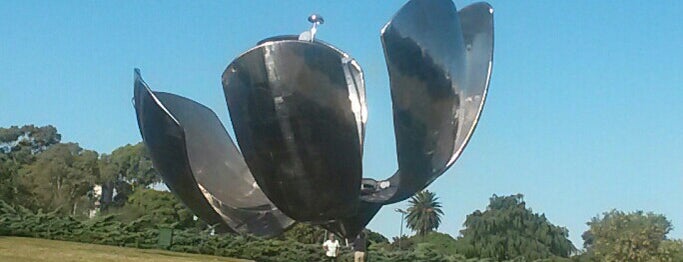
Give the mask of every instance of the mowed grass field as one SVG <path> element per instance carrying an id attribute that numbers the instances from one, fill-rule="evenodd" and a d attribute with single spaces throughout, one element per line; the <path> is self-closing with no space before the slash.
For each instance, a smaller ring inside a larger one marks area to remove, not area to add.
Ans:
<path id="1" fill-rule="evenodd" d="M 70 242 L 40 239 L 15 237 L 0 237 L 0 261 L 5 262 L 43 261 L 50 262 L 95 261 L 99 262 L 120 261 L 132 262 L 145 261 L 176 262 L 184 261 L 191 262 L 207 261 L 224 262 L 245 262 L 250 260 L 235 259 L 211 256 L 172 252 L 160 250 L 127 248 Z"/>

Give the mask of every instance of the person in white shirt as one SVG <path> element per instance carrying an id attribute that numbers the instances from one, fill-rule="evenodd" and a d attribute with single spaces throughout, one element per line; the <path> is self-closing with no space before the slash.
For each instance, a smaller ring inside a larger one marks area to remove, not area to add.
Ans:
<path id="1" fill-rule="evenodd" d="M 338 240 L 335 239 L 335 235 L 333 234 L 329 234 L 329 238 L 323 244 L 323 249 L 327 252 L 325 253 L 327 260 L 325 261 L 336 261 L 337 257 L 338 257 L 340 248 L 340 244 Z"/>

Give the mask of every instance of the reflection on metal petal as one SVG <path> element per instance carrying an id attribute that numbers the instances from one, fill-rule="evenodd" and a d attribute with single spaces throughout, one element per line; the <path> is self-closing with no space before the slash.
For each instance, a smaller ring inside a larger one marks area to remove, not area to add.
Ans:
<path id="1" fill-rule="evenodd" d="M 324 45 L 336 51 L 341 57 L 342 61 L 342 65 L 349 91 L 349 100 L 351 101 L 352 111 L 355 117 L 361 145 L 361 154 L 363 149 L 365 130 L 365 126 L 367 122 L 368 114 L 365 90 L 364 75 L 360 66 L 357 61 L 353 59 L 350 55 L 346 53 L 334 46 L 324 41 L 317 39 L 313 42 Z M 283 35 L 264 39 L 258 42 L 257 45 L 261 45 L 268 42 L 272 42 L 288 40 L 298 40 L 298 36 L 294 35 Z"/>
<path id="2" fill-rule="evenodd" d="M 462 125 L 455 144 L 457 146 L 456 151 L 450 159 L 448 166 L 452 165 L 461 154 L 468 141 L 473 133 L 483 108 L 489 85 L 492 67 L 494 42 L 493 17 L 493 8 L 487 3 L 478 3 L 467 6 L 458 12 L 463 33 L 463 38 L 466 50 L 465 55 L 465 75 L 466 79 L 463 91 L 462 112 Z"/>
<path id="3" fill-rule="evenodd" d="M 285 216 L 271 204 L 256 184 L 241 156 L 213 111 L 191 100 L 172 94 L 150 91 L 136 70 L 136 108 L 144 141 L 150 149 L 155 165 L 159 170 L 168 186 L 191 208 L 196 207 L 206 208 L 205 203 L 212 207 L 214 213 L 209 217 L 214 220 L 216 216 L 237 232 L 254 234 L 261 236 L 274 236 L 279 234 L 287 227 L 293 224 L 293 220 Z M 160 141 L 171 147 L 163 148 L 155 147 L 155 141 Z M 173 168 L 165 168 L 168 163 L 179 165 Z M 178 184 L 177 177 L 184 177 L 183 182 Z M 168 136 L 168 130 L 173 130 L 173 136 Z M 202 213 L 209 213 L 207 209 Z"/>
<path id="4" fill-rule="evenodd" d="M 399 169 L 391 178 L 378 183 L 377 191 L 362 195 L 364 201 L 387 204 L 401 201 L 421 190 L 449 168 L 460 154 L 468 141 L 476 124 L 485 99 L 491 67 L 493 45 L 492 8 L 487 4 L 477 4 L 464 8 L 459 14 L 450 0 L 409 1 L 383 29 L 382 38 L 390 78 Z"/>
<path id="5" fill-rule="evenodd" d="M 223 75 L 223 85 L 236 137 L 250 170 L 263 191 L 274 204 L 287 215 L 299 221 L 322 223 L 355 213 L 357 209 L 361 175 L 362 141 L 366 112 L 364 100 L 364 90 L 360 69 L 346 54 L 319 42 L 280 39 L 276 41 L 266 41 L 237 58 L 228 66 Z"/>
<path id="6" fill-rule="evenodd" d="M 183 131 L 177 120 L 173 118 L 143 82 L 136 69 L 134 93 L 134 101 L 139 127 L 145 144 L 149 150 L 155 168 L 162 176 L 164 181 L 172 192 L 179 197 L 181 201 L 199 217 L 208 223 L 217 226 L 218 231 L 232 231 L 208 203 L 196 185 L 196 181 L 192 175 L 187 158 Z"/>

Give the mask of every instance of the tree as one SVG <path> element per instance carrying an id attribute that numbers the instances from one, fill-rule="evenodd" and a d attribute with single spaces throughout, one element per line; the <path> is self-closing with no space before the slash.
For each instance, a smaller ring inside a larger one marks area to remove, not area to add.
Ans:
<path id="1" fill-rule="evenodd" d="M 387 243 L 388 245 L 389 241 L 388 238 L 387 238 L 383 235 L 377 232 L 375 232 L 369 229 L 365 229 L 362 231 L 364 231 L 366 235 L 366 239 L 371 243 L 374 244 L 383 243 Z"/>
<path id="2" fill-rule="evenodd" d="M 20 127 L 16 126 L 12 126 L 9 128 L 0 128 L 0 152 L 4 153 L 8 153 L 12 152 L 18 156 L 34 155 L 46 150 L 50 146 L 59 143 L 61 139 L 61 135 L 57 131 L 55 127 L 50 125 L 41 127 L 37 127 L 33 125 L 27 125 Z"/>
<path id="3" fill-rule="evenodd" d="M 414 231 L 416 231 L 418 235 L 424 235 L 437 229 L 441 222 L 441 217 L 443 214 L 441 203 L 437 201 L 438 199 L 434 193 L 427 190 L 423 190 L 415 195 L 409 200 L 410 206 L 407 210 L 408 212 L 406 219 L 407 227 Z"/>
<path id="4" fill-rule="evenodd" d="M 464 229 L 460 231 L 462 236 L 457 240 L 458 252 L 469 258 L 475 257 L 480 258 L 493 258 L 497 260 L 505 260 L 519 258 L 530 260 L 549 258 L 554 256 L 567 257 L 576 250 L 568 238 L 568 229 L 556 226 L 549 222 L 545 216 L 534 213 L 526 205 L 521 194 L 508 196 L 501 196 L 493 195 L 486 210 L 482 212 L 478 210 L 467 216 Z"/>
<path id="5" fill-rule="evenodd" d="M 373 261 L 463 261 L 475 261 L 473 260 L 468 260 L 456 251 L 457 240 L 448 234 L 433 231 L 424 235 L 414 235 L 409 237 L 404 235 L 400 237 L 393 237 L 392 244 L 379 244 L 371 248 L 371 255 Z"/>
<path id="6" fill-rule="evenodd" d="M 13 202 L 22 197 L 20 194 L 26 190 L 17 182 L 18 172 L 21 167 L 35 161 L 35 156 L 49 147 L 60 142 L 61 136 L 53 126 L 49 126 L 37 127 L 33 125 L 26 125 L 21 127 L 16 126 L 12 126 L 8 128 L 0 128 L 0 198 L 6 201 Z"/>
<path id="7" fill-rule="evenodd" d="M 670 262 L 679 261 L 683 261 L 683 240 L 665 240 L 661 242 L 658 250 L 660 261 L 672 261 Z"/>
<path id="8" fill-rule="evenodd" d="M 16 178 L 20 166 L 17 162 L 12 160 L 11 157 L 4 153 L 0 153 L 0 198 L 6 201 L 13 202 L 15 197 L 18 192 Z"/>
<path id="9" fill-rule="evenodd" d="M 421 245 L 425 246 L 429 246 L 429 249 L 437 253 L 450 256 L 457 255 L 456 243 L 456 239 L 449 235 L 449 234 L 437 232 L 431 232 L 424 236 L 417 236 L 419 241 L 418 247 Z"/>
<path id="10" fill-rule="evenodd" d="M 327 231 L 319 226 L 312 225 L 305 223 L 297 223 L 285 232 L 280 238 L 286 240 L 295 241 L 300 243 L 309 244 L 320 244 L 327 239 Z"/>
<path id="11" fill-rule="evenodd" d="M 645 213 L 641 211 L 630 213 L 625 213 L 621 211 L 614 210 L 595 217 L 588 222 L 589 230 L 582 235 L 587 255 L 598 261 L 668 261 L 664 258 L 677 256 L 680 249 L 676 249 L 676 242 L 667 242 L 666 236 L 672 229 L 671 223 L 662 214 Z"/>
<path id="12" fill-rule="evenodd" d="M 59 214 L 84 215 L 91 209 L 94 202 L 90 194 L 99 173 L 97 161 L 99 156 L 96 152 L 83 149 L 75 143 L 60 143 L 50 147 L 43 152 L 36 155 L 36 159 L 33 163 L 23 166 L 19 171 L 19 182 L 26 188 L 29 199 L 27 205 L 36 208 L 50 210 L 59 210 Z"/>
<path id="13" fill-rule="evenodd" d="M 390 250 L 413 250 L 415 247 L 416 243 L 418 240 L 414 236 L 400 235 L 402 236 L 398 236 L 392 237 L 392 241 L 390 245 Z"/>
<path id="14" fill-rule="evenodd" d="M 148 223 L 144 226 L 155 227 L 160 225 L 171 226 L 178 228 L 185 228 L 196 227 L 200 222 L 194 220 L 194 215 L 185 205 L 181 203 L 173 193 L 138 187 L 128 198 L 126 204 L 122 207 L 112 209 L 106 213 L 114 215 L 119 220 L 125 222 L 130 222 L 142 218 L 147 218 Z"/>
<path id="15" fill-rule="evenodd" d="M 134 145 L 127 144 L 114 150 L 110 155 L 103 155 L 100 159 L 100 168 L 102 171 L 102 176 L 98 183 L 102 185 L 102 196 L 100 200 L 102 210 L 106 210 L 111 205 L 119 207 L 126 203 L 128 196 L 139 187 L 146 188 L 152 184 L 160 182 L 161 178 L 154 169 L 148 152 L 144 144 L 141 142 Z M 114 198 L 114 191 L 118 192 Z"/>

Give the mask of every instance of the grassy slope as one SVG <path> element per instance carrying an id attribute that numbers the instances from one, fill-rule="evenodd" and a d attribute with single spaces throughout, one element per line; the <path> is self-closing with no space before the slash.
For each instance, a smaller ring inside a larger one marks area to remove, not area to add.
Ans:
<path id="1" fill-rule="evenodd" d="M 197 261 L 236 262 L 244 262 L 248 260 L 243 260 L 219 257 L 172 252 L 157 250 L 126 248 L 70 242 L 39 239 L 14 237 L 0 237 L 0 261 L 7 262 L 22 261 L 39 261 L 60 262 L 83 261 L 113 262 L 124 261 L 128 262 L 147 261 L 174 262 L 186 261 L 191 262 Z"/>

